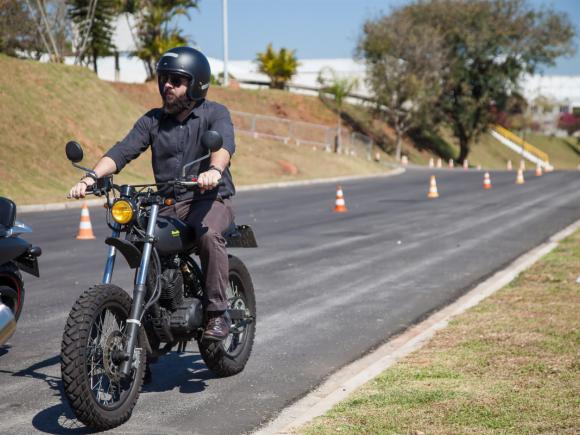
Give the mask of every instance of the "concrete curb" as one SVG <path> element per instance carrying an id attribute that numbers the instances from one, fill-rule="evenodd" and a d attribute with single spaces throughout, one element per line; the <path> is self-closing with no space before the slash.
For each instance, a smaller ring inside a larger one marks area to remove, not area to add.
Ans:
<path id="1" fill-rule="evenodd" d="M 394 176 L 405 172 L 405 168 L 397 168 L 387 173 L 383 173 L 368 175 L 339 177 L 294 181 L 275 183 L 257 184 L 255 185 L 241 186 L 235 190 L 239 192 L 260 190 L 278 188 L 282 188 L 332 183 L 349 181 Z M 27 213 L 45 211 L 52 211 L 81 208 L 85 202 L 90 207 L 97 206 L 101 206 L 105 201 L 103 197 L 98 199 L 94 199 L 82 201 L 75 201 L 71 200 L 67 202 L 43 204 L 23 205 L 17 207 L 18 213 Z"/>
<path id="2" fill-rule="evenodd" d="M 98 199 L 85 200 L 79 201 L 75 200 L 71 200 L 67 202 L 57 203 L 40 204 L 28 205 L 17 206 L 17 210 L 18 214 L 23 213 L 27 213 L 45 211 L 54 211 L 68 209 L 72 209 L 81 208 L 86 203 L 90 207 L 99 206 L 105 203 L 105 198 L 100 198 Z"/>
<path id="3" fill-rule="evenodd" d="M 580 219 L 563 230 L 550 237 L 547 241 L 519 257 L 504 269 L 499 271 L 451 304 L 383 345 L 371 353 L 339 370 L 313 391 L 284 410 L 271 422 L 254 432 L 259 435 L 288 434 L 326 412 L 339 402 L 343 400 L 364 384 L 410 353 L 420 348 L 430 340 L 438 330 L 445 328 L 452 318 L 464 312 L 506 285 L 541 258 L 553 250 L 561 240 L 580 228 Z"/>
<path id="4" fill-rule="evenodd" d="M 381 178 L 393 176 L 401 174 L 405 172 L 405 168 L 397 168 L 387 173 L 383 173 L 367 175 L 338 177 L 317 179 L 275 183 L 271 183 L 252 185 L 242 186 L 235 189 L 239 192 L 279 188 L 324 184 L 329 184 L 339 182 L 362 180 L 364 179 Z"/>

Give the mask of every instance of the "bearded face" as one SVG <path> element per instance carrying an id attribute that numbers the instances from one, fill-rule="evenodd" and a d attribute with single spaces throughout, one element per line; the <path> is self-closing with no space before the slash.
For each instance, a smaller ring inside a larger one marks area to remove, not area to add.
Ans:
<path id="1" fill-rule="evenodd" d="M 173 74 L 159 74 L 159 80 L 163 90 L 162 94 L 163 104 L 163 108 L 165 112 L 172 115 L 181 113 L 183 111 L 191 108 L 193 103 L 187 96 L 187 91 L 189 84 L 189 78 L 181 75 Z"/>
<path id="2" fill-rule="evenodd" d="M 166 88 L 163 94 L 163 110 L 168 114 L 172 115 L 180 113 L 183 111 L 191 108 L 193 103 L 187 96 L 185 92 L 181 95 L 176 95 L 175 89 Z"/>

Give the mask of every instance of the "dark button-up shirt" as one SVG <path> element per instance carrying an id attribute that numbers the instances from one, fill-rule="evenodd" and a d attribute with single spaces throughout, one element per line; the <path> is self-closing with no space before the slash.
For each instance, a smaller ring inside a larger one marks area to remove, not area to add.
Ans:
<path id="1" fill-rule="evenodd" d="M 228 109 L 224 106 L 215 102 L 204 100 L 201 104 L 194 108 L 183 122 L 179 122 L 172 116 L 167 114 L 161 109 L 154 109 L 148 112 L 137 121 L 132 129 L 124 139 L 113 146 L 105 155 L 111 158 L 115 162 L 118 172 L 128 163 L 137 157 L 150 146 L 152 151 L 152 164 L 156 183 L 165 182 L 179 177 L 184 165 L 208 153 L 202 148 L 200 140 L 203 133 L 208 130 L 217 130 L 223 138 L 223 148 L 233 155 L 235 151 L 234 130 Z M 184 189 L 172 186 L 164 186 L 159 188 L 159 192 L 166 197 L 174 198 L 178 201 L 193 198 L 210 198 L 219 195 L 224 198 L 232 196 L 235 190 L 229 167 L 221 174 L 225 185 L 202 194 L 190 192 Z M 188 168 L 186 175 L 195 176 L 207 170 L 210 164 L 209 158 Z"/>

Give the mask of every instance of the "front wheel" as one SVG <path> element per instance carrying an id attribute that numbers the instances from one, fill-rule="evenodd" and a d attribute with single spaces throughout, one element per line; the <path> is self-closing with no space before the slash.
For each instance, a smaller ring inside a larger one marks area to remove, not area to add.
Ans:
<path id="1" fill-rule="evenodd" d="M 120 373 L 120 363 L 114 355 L 125 349 L 127 324 L 131 306 L 131 297 L 119 287 L 112 285 L 98 285 L 91 288 L 81 295 L 71 310 L 64 331 L 61 352 L 61 370 L 64 390 L 69 403 L 78 419 L 87 426 L 100 430 L 106 430 L 121 425 L 129 419 L 138 398 L 143 379 L 145 366 L 144 337 L 142 329 L 138 337 L 133 366 L 129 377 L 125 378 Z"/>
<path id="2" fill-rule="evenodd" d="M 226 293 L 230 309 L 242 310 L 246 312 L 245 319 L 235 320 L 231 326 L 229 335 L 224 341 L 215 341 L 203 340 L 199 341 L 200 353 L 205 363 L 217 376 L 222 377 L 235 375 L 243 370 L 250 356 L 255 336 L 256 314 L 256 306 L 254 290 L 250 275 L 243 263 L 236 256 L 229 256 L 229 283 Z"/>

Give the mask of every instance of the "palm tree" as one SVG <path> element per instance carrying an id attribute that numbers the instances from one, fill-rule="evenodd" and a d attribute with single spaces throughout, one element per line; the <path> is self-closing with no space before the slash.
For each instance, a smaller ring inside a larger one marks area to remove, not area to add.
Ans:
<path id="1" fill-rule="evenodd" d="M 259 66 L 259 71 L 267 75 L 270 79 L 270 87 L 276 89 L 284 89 L 286 84 L 296 73 L 299 64 L 295 55 L 295 50 L 288 50 L 281 48 L 277 53 L 273 48 L 270 42 L 265 52 L 257 53 L 256 61 Z"/>
<path id="2" fill-rule="evenodd" d="M 135 54 L 144 61 L 148 72 L 148 79 L 152 79 L 155 75 L 155 62 L 169 49 L 177 46 L 184 45 L 189 42 L 182 30 L 176 27 L 170 27 L 170 23 L 178 16 L 186 16 L 189 20 L 188 8 L 198 8 L 198 0 L 121 0 L 120 11 L 133 14 L 137 19 L 138 47 Z"/>
<path id="3" fill-rule="evenodd" d="M 344 99 L 358 86 L 358 82 L 357 78 L 341 77 L 330 67 L 323 67 L 319 73 L 317 80 L 320 85 L 320 93 L 332 95 L 336 104 L 338 113 L 337 132 L 337 140 L 335 144 L 335 153 L 342 149 L 342 138 L 341 134 L 342 126 L 341 116 Z"/>

